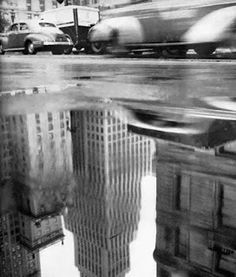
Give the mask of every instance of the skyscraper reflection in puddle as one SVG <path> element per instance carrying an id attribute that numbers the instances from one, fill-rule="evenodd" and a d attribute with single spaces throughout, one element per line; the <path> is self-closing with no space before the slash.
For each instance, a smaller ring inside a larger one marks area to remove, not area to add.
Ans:
<path id="1" fill-rule="evenodd" d="M 41 276 L 40 259 L 40 251 L 64 239 L 61 217 L 65 207 L 65 227 L 73 233 L 75 263 L 82 277 L 124 277 L 130 267 L 130 243 L 134 240 L 139 221 L 141 204 L 141 178 L 152 171 L 152 139 L 129 132 L 126 122 L 121 122 L 114 111 L 97 109 L 81 111 L 49 112 L 34 114 L 1 116 L 0 147 L 1 166 L 0 171 L 0 256 L 1 276 Z M 234 141 L 212 149 L 200 148 L 198 139 L 198 147 L 162 141 L 157 141 L 157 215 L 156 224 L 157 228 L 154 258 L 157 263 L 157 276 L 187 276 L 235 276 L 236 250 L 236 208 L 235 204 L 236 192 L 236 149 Z M 206 141 L 211 136 L 204 136 Z"/>
<path id="2" fill-rule="evenodd" d="M 0 224 L 1 270 L 1 276 L 41 276 L 40 259 L 39 251 L 64 239 L 61 217 L 64 208 L 68 206 L 68 212 L 65 218 L 66 227 L 73 232 L 75 244 L 75 263 L 83 276 L 125 276 L 129 269 L 130 263 L 129 244 L 134 238 L 138 227 L 141 198 L 141 190 L 140 185 L 142 177 L 151 172 L 151 140 L 128 132 L 126 123 L 120 121 L 115 116 L 113 111 L 101 110 L 88 111 L 46 112 L 33 114 L 1 116 L 1 146 L 0 150 L 1 158 L 1 219 Z M 73 192 L 75 197 L 72 199 Z"/>
<path id="3" fill-rule="evenodd" d="M 157 214 L 156 247 L 154 253 L 154 257 L 157 263 L 157 277 L 178 276 L 184 277 L 197 276 L 235 276 L 236 270 L 236 206 L 235 202 L 236 196 L 236 177 L 235 173 L 236 163 L 236 142 L 223 145 L 215 150 L 206 150 L 196 149 L 189 147 L 183 147 L 170 143 L 158 143 L 157 166 L 157 203 L 156 210 Z"/>
<path id="4" fill-rule="evenodd" d="M 66 227 L 73 232 L 75 244 L 75 262 L 80 271 L 82 277 L 93 276 L 109 277 L 114 276 L 124 276 L 129 271 L 130 263 L 129 245 L 134 238 L 136 232 L 138 227 L 141 198 L 141 190 L 140 185 L 142 177 L 151 172 L 151 140 L 134 134 L 128 133 L 126 124 L 115 117 L 113 111 L 105 110 L 73 112 L 71 112 L 71 127 L 73 147 L 73 160 L 74 170 L 76 174 L 77 182 L 73 207 L 69 208 L 68 214 L 66 220 Z"/>
<path id="5" fill-rule="evenodd" d="M 0 150 L 1 158 L 1 173 L 0 177 L 1 185 L 0 235 L 1 259 L 1 276 L 41 276 L 40 267 L 39 251 L 44 248 L 63 239 L 64 235 L 62 230 L 61 213 L 62 210 L 68 200 L 68 196 L 73 187 L 70 132 L 66 132 L 69 119 L 69 113 L 64 112 L 49 113 L 3 116 L 1 118 L 1 146 Z"/>

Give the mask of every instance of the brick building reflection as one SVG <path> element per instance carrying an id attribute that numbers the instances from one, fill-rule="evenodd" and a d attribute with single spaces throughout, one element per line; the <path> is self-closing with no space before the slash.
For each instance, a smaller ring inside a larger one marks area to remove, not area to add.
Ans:
<path id="1" fill-rule="evenodd" d="M 64 235 L 62 230 L 61 213 L 63 208 L 67 203 L 73 188 L 71 149 L 71 136 L 68 130 L 70 122 L 70 112 L 56 112 L 54 113 L 47 113 L 20 115 L 6 116 L 1 116 L 1 139 L 0 156 L 1 160 L 0 181 L 1 189 L 5 194 L 12 205 L 8 207 L 2 204 L 3 197 L 1 200 L 1 220 L 0 233 L 1 255 L 1 276 L 40 276 L 40 268 L 39 251 L 44 248 L 63 239 Z"/>
<path id="2" fill-rule="evenodd" d="M 104 110 L 96 111 L 71 112 L 71 126 L 73 146 L 73 163 L 77 178 L 76 192 L 73 207 L 68 210 L 68 214 L 66 220 L 66 227 L 74 233 L 75 249 L 75 263 L 80 271 L 82 277 L 97 276 L 103 277 L 124 276 L 129 270 L 130 263 L 129 250 L 129 245 L 134 238 L 138 226 L 141 196 L 141 191 L 140 184 L 142 176 L 151 172 L 151 141 L 146 138 L 128 133 L 126 124 L 118 120 L 114 115 L 114 111 Z"/>
<path id="3" fill-rule="evenodd" d="M 208 277 L 213 276 L 235 276 L 236 268 L 236 205 L 235 201 L 236 197 L 236 174 L 235 170 L 236 166 L 236 143 L 227 144 L 214 150 L 199 150 L 189 147 L 182 147 L 169 143 L 158 143 L 157 158 L 157 203 L 156 207 L 157 213 L 156 226 L 157 224 L 156 247 L 154 253 L 154 257 L 157 263 L 157 277 L 178 276 L 204 276 Z"/>

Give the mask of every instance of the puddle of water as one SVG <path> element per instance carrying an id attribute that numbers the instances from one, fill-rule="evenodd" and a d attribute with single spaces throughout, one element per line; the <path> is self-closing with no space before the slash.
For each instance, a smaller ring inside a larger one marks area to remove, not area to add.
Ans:
<path id="1" fill-rule="evenodd" d="M 2 98 L 2 104 L 11 104 L 11 111 L 2 112 L 0 118 L 0 156 L 1 160 L 0 175 L 1 206 L 0 217 L 0 254 L 1 276 L 17 276 L 20 271 L 24 275 L 42 272 L 44 276 L 53 275 L 52 268 L 66 256 L 69 262 L 60 266 L 57 276 L 71 276 L 91 274 L 95 276 L 132 276 L 141 277 L 147 271 L 153 276 L 199 276 L 206 271 L 213 274 L 213 271 L 224 276 L 233 276 L 236 251 L 235 230 L 236 226 L 235 209 L 236 187 L 235 160 L 236 130 L 234 110 L 221 109 L 221 114 L 216 107 L 218 102 L 214 99 L 215 110 L 208 104 L 214 101 L 208 101 L 206 106 L 194 109 L 171 106 L 161 102 L 124 101 L 120 98 L 115 100 L 96 98 L 91 105 L 88 98 L 71 98 L 71 94 L 48 94 L 46 110 L 41 100 L 45 95 L 39 93 L 39 88 L 32 88 L 32 95 L 10 95 Z M 19 112 L 16 103 L 25 108 Z M 37 111 L 32 105 L 33 101 L 38 104 Z M 147 179 L 147 175 L 153 175 L 157 178 Z"/>

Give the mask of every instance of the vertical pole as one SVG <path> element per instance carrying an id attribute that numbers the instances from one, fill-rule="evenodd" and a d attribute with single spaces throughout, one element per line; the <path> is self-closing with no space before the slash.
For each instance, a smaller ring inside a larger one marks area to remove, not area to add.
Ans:
<path id="1" fill-rule="evenodd" d="M 78 23 L 79 25 L 78 19 L 78 15 L 77 8 L 74 8 L 73 11 L 74 24 L 75 28 L 76 40 L 75 47 L 78 45 L 79 41 L 79 32 Z"/>
<path id="2" fill-rule="evenodd" d="M 11 20 L 13 24 L 15 20 L 15 13 L 13 9 L 11 11 Z"/>
<path id="3" fill-rule="evenodd" d="M 99 4 L 98 9 L 98 20 L 100 23 L 101 19 L 101 6 Z"/>

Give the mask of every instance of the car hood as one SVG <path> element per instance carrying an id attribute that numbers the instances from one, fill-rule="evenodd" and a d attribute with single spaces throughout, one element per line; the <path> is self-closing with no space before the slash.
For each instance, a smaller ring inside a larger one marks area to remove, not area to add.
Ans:
<path id="1" fill-rule="evenodd" d="M 112 30 L 113 30 L 112 26 L 108 26 L 110 25 L 105 23 L 107 22 L 102 22 L 95 25 L 95 26 L 91 28 L 88 35 L 89 39 L 91 42 L 104 41 L 109 41 L 111 38 L 112 34 Z"/>

